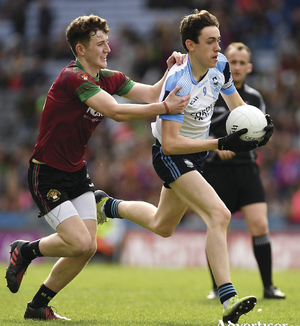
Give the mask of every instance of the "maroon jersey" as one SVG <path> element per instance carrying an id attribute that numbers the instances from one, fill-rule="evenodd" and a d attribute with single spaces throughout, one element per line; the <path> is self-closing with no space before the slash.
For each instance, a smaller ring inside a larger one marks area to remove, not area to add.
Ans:
<path id="1" fill-rule="evenodd" d="M 98 112 L 88 106 L 83 102 L 103 89 L 110 94 L 116 94 L 121 96 L 128 93 L 135 83 L 121 72 L 104 69 L 100 70 L 98 76 L 95 78 L 85 72 L 78 60 L 71 62 L 68 66 L 63 69 L 51 87 L 48 93 L 42 115 L 38 138 L 31 159 L 34 158 L 39 161 L 44 162 L 48 165 L 61 170 L 72 172 L 80 170 L 84 165 L 84 161 L 85 149 L 92 132 L 104 117 Z"/>

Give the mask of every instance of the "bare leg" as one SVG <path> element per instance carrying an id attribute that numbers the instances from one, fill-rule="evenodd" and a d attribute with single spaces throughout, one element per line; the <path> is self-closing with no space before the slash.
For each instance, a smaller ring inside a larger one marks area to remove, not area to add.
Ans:
<path id="1" fill-rule="evenodd" d="M 118 210 L 120 216 L 144 227 L 162 236 L 166 237 L 171 235 L 180 221 L 188 206 L 205 221 L 207 227 L 207 253 L 216 282 L 218 286 L 222 284 L 230 282 L 229 260 L 227 249 L 227 230 L 231 215 L 229 211 L 213 189 L 197 171 L 193 171 L 183 175 L 171 184 L 171 190 L 163 188 L 157 210 L 155 206 L 142 202 L 126 201 L 119 203 Z"/>
<path id="2" fill-rule="evenodd" d="M 88 262 L 94 254 L 96 250 L 96 231 L 97 225 L 95 220 L 84 220 L 83 222 L 79 216 L 70 218 L 61 223 L 57 228 L 58 233 L 42 239 L 40 242 L 40 251 L 44 256 L 53 257 L 64 257 L 59 259 L 53 267 L 48 277 L 44 283 L 48 288 L 55 292 L 59 292 L 63 288 L 75 278 Z M 76 226 L 81 225 L 77 232 Z"/>
<path id="3" fill-rule="evenodd" d="M 122 201 L 118 206 L 118 211 L 120 216 L 147 229 L 164 237 L 171 236 L 174 230 L 182 218 L 187 208 L 187 206 L 176 194 L 173 190 L 162 187 L 158 208 L 148 203 L 140 201 Z"/>
<path id="4" fill-rule="evenodd" d="M 41 239 L 39 244 L 39 248 L 43 256 L 50 257 L 74 257 L 78 256 L 83 255 L 89 250 L 92 239 L 92 236 L 89 230 L 86 226 L 82 219 L 78 216 L 73 216 L 60 223 L 56 230 L 57 232 Z"/>
<path id="5" fill-rule="evenodd" d="M 194 171 L 181 176 L 172 184 L 172 188 L 191 209 L 203 219 L 207 227 L 207 241 L 206 246 L 207 250 L 207 254 L 216 282 L 218 286 L 230 282 L 230 270 L 228 253 L 227 248 L 227 231 L 231 214 L 214 190 L 198 172 Z"/>
<path id="6" fill-rule="evenodd" d="M 269 233 L 268 223 L 267 216 L 267 204 L 263 202 L 261 203 L 256 203 L 244 206 L 241 209 L 246 221 L 248 229 L 251 235 L 255 237 L 256 236 L 261 236 L 266 234 Z"/>

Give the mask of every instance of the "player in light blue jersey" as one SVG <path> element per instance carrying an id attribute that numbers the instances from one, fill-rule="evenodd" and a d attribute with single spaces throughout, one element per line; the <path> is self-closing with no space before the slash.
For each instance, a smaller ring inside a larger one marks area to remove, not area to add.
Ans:
<path id="1" fill-rule="evenodd" d="M 252 310 L 256 303 L 254 295 L 239 299 L 230 278 L 230 271 L 227 247 L 227 230 L 230 220 L 231 214 L 214 190 L 201 175 L 203 162 L 209 150 L 230 150 L 235 152 L 252 150 L 258 145 L 258 141 L 248 142 L 243 141 L 238 137 L 248 130 L 242 130 L 218 139 L 208 139 L 209 127 L 215 101 L 221 92 L 230 110 L 245 104 L 234 87 L 227 59 L 220 52 L 220 35 L 218 19 L 205 10 L 195 12 L 183 18 L 180 27 L 180 32 L 182 44 L 188 54 L 182 66 L 172 66 L 164 83 L 160 96 L 161 102 L 178 85 L 182 86 L 178 95 L 190 94 L 191 98 L 184 114 L 172 115 L 166 114 L 160 115 L 152 126 L 152 130 L 156 141 L 152 148 L 153 154 L 153 165 L 158 175 L 164 182 L 158 207 L 144 202 L 130 201 L 122 201 L 111 198 L 103 191 L 96 192 L 97 209 L 100 224 L 108 217 L 113 218 L 124 218 L 140 225 L 164 237 L 170 237 L 186 211 L 188 207 L 203 219 L 207 227 L 207 238 L 206 242 L 207 254 L 218 288 L 220 301 L 223 305 L 223 321 L 236 323 L 240 316 Z M 259 145 L 264 145 L 272 135 L 273 128 L 271 120 L 267 118 L 268 122 L 266 137 Z"/>
<path id="2" fill-rule="evenodd" d="M 177 95 L 181 95 L 190 94 L 191 99 L 186 109 L 182 114 L 174 115 L 161 115 L 157 118 L 156 123 L 152 123 L 152 131 L 154 136 L 161 144 L 161 121 L 164 120 L 176 121 L 182 124 L 179 134 L 186 137 L 199 140 L 207 139 L 214 105 L 219 96 L 220 91 L 224 94 L 229 95 L 233 94 L 237 91 L 234 86 L 226 57 L 222 53 L 217 53 L 217 63 L 216 67 L 208 69 L 206 73 L 197 81 L 193 75 L 190 56 L 186 56 L 184 63 L 180 66 L 176 65 L 172 67 L 164 84 L 160 96 L 162 102 L 170 92 L 178 85 L 183 85 Z"/>

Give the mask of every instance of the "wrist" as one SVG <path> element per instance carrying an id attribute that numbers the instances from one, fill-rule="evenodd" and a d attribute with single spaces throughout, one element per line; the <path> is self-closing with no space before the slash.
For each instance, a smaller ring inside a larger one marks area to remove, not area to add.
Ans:
<path id="1" fill-rule="evenodd" d="M 167 101 L 163 101 L 164 106 L 167 114 L 169 115 L 170 114 L 170 110 L 166 102 Z"/>
<path id="2" fill-rule="evenodd" d="M 217 150 L 226 150 L 225 145 L 225 143 L 223 138 L 224 137 L 220 138 L 216 141 L 218 141 L 217 146 Z"/>

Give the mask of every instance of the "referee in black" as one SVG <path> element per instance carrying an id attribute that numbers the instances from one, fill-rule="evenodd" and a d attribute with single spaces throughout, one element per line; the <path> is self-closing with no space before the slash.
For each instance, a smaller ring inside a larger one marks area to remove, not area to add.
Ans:
<path id="1" fill-rule="evenodd" d="M 205 163 L 203 176 L 212 186 L 226 205 L 232 214 L 241 210 L 246 221 L 250 233 L 252 237 L 253 249 L 260 273 L 264 289 L 263 297 L 267 299 L 284 299 L 286 295 L 277 288 L 273 286 L 272 277 L 272 270 L 271 247 L 267 215 L 267 205 L 259 168 L 256 162 L 257 155 L 255 151 L 235 153 L 230 151 L 211 151 Z M 260 93 L 256 90 L 244 83 L 245 78 L 252 71 L 251 56 L 251 51 L 244 43 L 236 42 L 231 44 L 225 49 L 225 54 L 228 60 L 235 86 L 240 95 L 246 104 L 253 105 L 259 108 L 266 114 L 265 104 Z M 215 106 L 210 129 L 210 135 L 214 138 L 219 138 L 226 135 L 225 122 L 230 112 L 222 96 L 219 96 Z M 213 287 L 207 297 L 209 299 L 218 298 L 217 286 L 212 275 Z"/>

